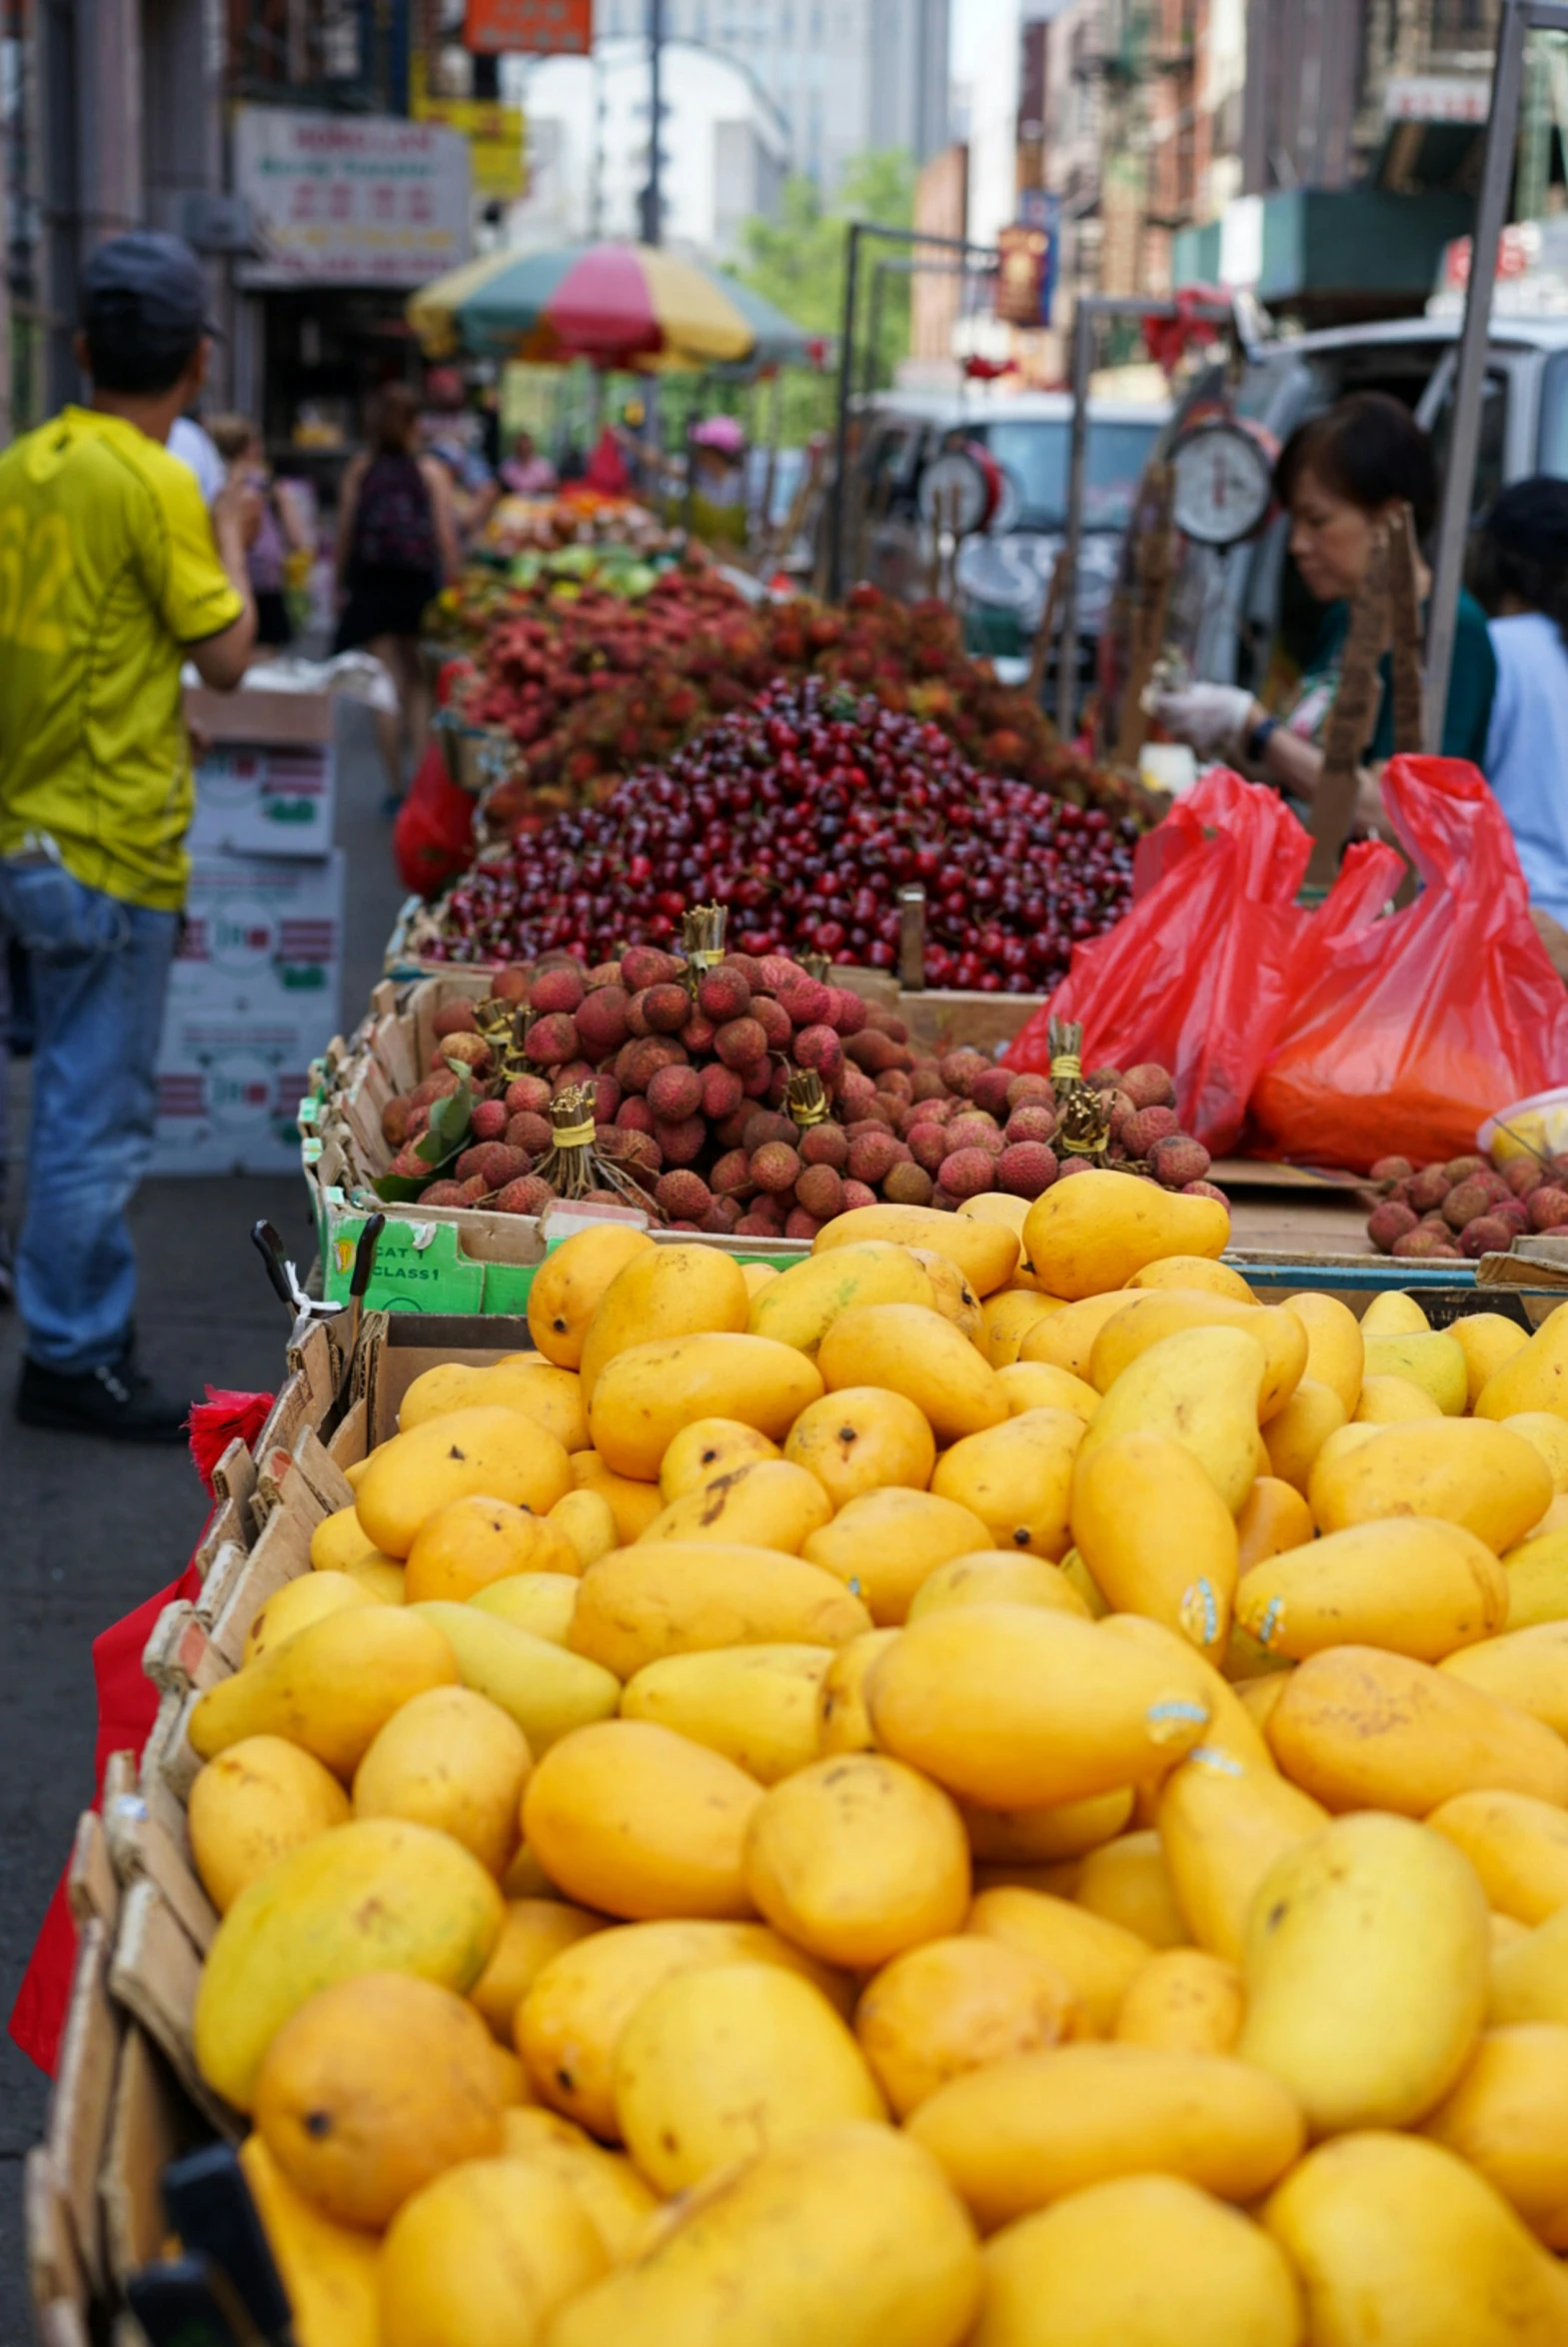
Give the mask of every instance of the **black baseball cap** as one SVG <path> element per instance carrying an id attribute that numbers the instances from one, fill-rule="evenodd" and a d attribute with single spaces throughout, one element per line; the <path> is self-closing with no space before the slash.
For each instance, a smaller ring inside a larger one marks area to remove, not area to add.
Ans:
<path id="1" fill-rule="evenodd" d="M 98 325 L 135 326 L 154 344 L 190 348 L 198 339 L 217 333 L 208 313 L 208 287 L 195 252 L 179 238 L 157 231 L 132 231 L 105 242 L 91 256 L 83 272 L 80 290 L 81 321 L 89 334 Z"/>

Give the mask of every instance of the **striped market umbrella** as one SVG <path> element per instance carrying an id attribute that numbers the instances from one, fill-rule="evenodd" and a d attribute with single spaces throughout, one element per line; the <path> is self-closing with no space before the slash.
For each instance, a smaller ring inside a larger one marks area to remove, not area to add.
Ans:
<path id="1" fill-rule="evenodd" d="M 535 361 L 585 359 L 602 368 L 632 368 L 651 360 L 669 362 L 678 353 L 699 367 L 751 358 L 759 336 L 745 310 L 720 281 L 669 252 L 638 245 L 602 243 L 523 253 L 508 250 L 465 265 L 421 289 L 407 304 L 407 315 L 429 357 L 444 357 L 459 348 Z"/>

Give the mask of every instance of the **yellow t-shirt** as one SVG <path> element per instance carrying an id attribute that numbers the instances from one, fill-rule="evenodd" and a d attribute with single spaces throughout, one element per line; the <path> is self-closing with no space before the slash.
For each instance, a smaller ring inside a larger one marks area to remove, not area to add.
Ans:
<path id="1" fill-rule="evenodd" d="M 71 407 L 0 455 L 0 856 L 18 853 L 30 834 L 52 837 L 70 873 L 87 886 L 153 910 L 182 907 L 189 873 L 183 843 L 195 803 L 179 682 L 184 648 L 224 631 L 242 614 L 243 603 L 219 562 L 209 518 L 193 473 L 124 419 Z"/>

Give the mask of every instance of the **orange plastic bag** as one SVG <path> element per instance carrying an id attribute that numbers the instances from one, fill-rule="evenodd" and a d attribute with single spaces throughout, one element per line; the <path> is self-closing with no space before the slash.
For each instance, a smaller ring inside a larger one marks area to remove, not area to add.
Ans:
<path id="1" fill-rule="evenodd" d="M 1047 1026 L 1051 1014 L 1081 1022 L 1089 1064 L 1123 1068 L 1155 1061 L 1173 1074 L 1182 1126 L 1216 1156 L 1234 1146 L 1242 1127 L 1249 1097 L 1288 1014 L 1301 948 L 1311 934 L 1328 940 L 1369 921 L 1392 892 L 1402 868 L 1392 850 L 1354 849 L 1325 906 L 1309 916 L 1294 901 L 1312 851 L 1309 836 L 1274 793 L 1215 769 L 1138 845 L 1133 908 L 1111 932 L 1074 950 L 1070 974 L 1014 1041 L 1004 1063 L 1018 1071 L 1048 1072 Z"/>
<path id="2" fill-rule="evenodd" d="M 1390 823 L 1422 878 L 1423 892 L 1411 905 L 1335 943 L 1331 955 L 1305 948 L 1295 969 L 1290 1014 L 1253 1093 L 1252 1115 L 1259 1139 L 1272 1154 L 1365 1172 L 1381 1155 L 1400 1154 L 1420 1164 L 1471 1152 L 1482 1120 L 1511 1101 L 1568 1079 L 1568 996 L 1530 922 L 1527 890 L 1506 822 L 1481 774 L 1466 762 L 1402 757 L 1389 764 L 1381 788 Z"/>

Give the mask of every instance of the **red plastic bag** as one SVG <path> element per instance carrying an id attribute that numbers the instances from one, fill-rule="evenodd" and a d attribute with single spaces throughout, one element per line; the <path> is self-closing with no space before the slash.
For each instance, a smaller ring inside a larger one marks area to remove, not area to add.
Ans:
<path id="1" fill-rule="evenodd" d="M 1021 1071 L 1048 1072 L 1047 1023 L 1051 1014 L 1081 1021 L 1089 1062 L 1125 1068 L 1153 1060 L 1173 1074 L 1182 1126 L 1217 1156 L 1235 1145 L 1250 1095 L 1287 1015 L 1301 941 L 1317 925 L 1330 932 L 1364 922 L 1389 895 L 1402 867 L 1389 849 L 1354 852 L 1338 887 L 1318 913 L 1308 916 L 1293 903 L 1312 851 L 1309 836 L 1276 796 L 1222 769 L 1208 773 L 1137 848 L 1133 908 L 1113 930 L 1075 950 L 1068 977 L 1014 1041 L 1005 1064 Z"/>
<path id="2" fill-rule="evenodd" d="M 1320 950 L 1303 951 L 1295 970 L 1289 1019 L 1254 1091 L 1251 1114 L 1270 1153 L 1363 1171 L 1387 1153 L 1429 1163 L 1473 1150 L 1477 1128 L 1494 1109 L 1568 1078 L 1568 996 L 1531 924 L 1526 887 L 1506 822 L 1481 774 L 1466 762 L 1432 758 L 1397 758 L 1384 771 L 1382 790 L 1390 822 L 1426 885 L 1413 904 Z"/>
<path id="3" fill-rule="evenodd" d="M 452 783 L 439 745 L 432 745 L 422 762 L 394 825 L 394 852 L 404 887 L 427 898 L 436 896 L 472 863 L 475 851 L 474 826 L 475 800 Z"/>

